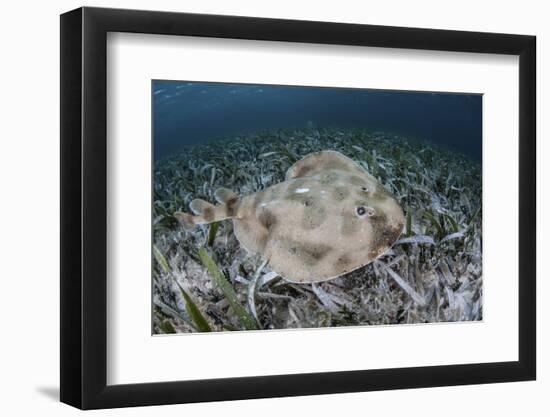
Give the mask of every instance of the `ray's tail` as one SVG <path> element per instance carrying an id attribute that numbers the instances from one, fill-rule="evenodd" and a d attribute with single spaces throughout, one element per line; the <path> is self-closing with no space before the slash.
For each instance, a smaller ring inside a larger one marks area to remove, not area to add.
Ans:
<path id="1" fill-rule="evenodd" d="M 232 191 L 226 188 L 220 188 L 215 191 L 214 196 L 219 204 L 215 205 L 201 199 L 193 199 L 190 204 L 190 209 L 194 214 L 182 212 L 175 212 L 174 215 L 186 230 L 190 230 L 194 229 L 196 225 L 212 223 L 226 219 L 236 217 L 240 203 L 240 199 L 238 195 Z"/>

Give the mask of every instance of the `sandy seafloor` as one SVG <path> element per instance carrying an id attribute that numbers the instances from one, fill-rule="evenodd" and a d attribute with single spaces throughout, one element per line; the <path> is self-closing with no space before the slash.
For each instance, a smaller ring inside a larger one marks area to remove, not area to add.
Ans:
<path id="1" fill-rule="evenodd" d="M 204 247 L 235 291 L 240 303 L 259 329 L 305 328 L 335 326 L 405 324 L 482 320 L 481 185 L 481 164 L 463 155 L 437 145 L 387 133 L 355 129 L 350 130 L 306 128 L 264 131 L 188 147 L 178 154 L 156 161 L 154 169 L 153 241 L 157 255 L 153 268 L 153 333 L 187 333 L 206 329 L 203 323 L 196 321 L 199 313 L 212 331 L 243 330 L 243 321 L 199 258 L 199 248 Z M 329 149 L 338 151 L 359 163 L 397 197 L 407 217 L 407 227 L 394 247 L 375 262 L 341 277 L 318 284 L 295 284 L 284 281 L 266 266 L 258 255 L 250 254 L 240 246 L 232 231 L 232 221 L 221 221 L 215 237 L 207 224 L 191 232 L 185 231 L 173 216 L 175 211 L 189 211 L 189 204 L 195 197 L 214 202 L 213 192 L 222 185 L 244 196 L 284 180 L 285 171 L 296 161 L 309 153 Z"/>

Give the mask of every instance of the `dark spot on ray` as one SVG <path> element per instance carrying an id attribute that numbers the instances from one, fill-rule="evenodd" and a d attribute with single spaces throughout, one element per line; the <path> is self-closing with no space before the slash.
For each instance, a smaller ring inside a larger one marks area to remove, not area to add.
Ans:
<path id="1" fill-rule="evenodd" d="M 353 175 L 355 176 L 351 176 L 348 181 L 352 184 L 357 186 L 361 186 L 365 185 L 366 181 L 364 178 L 357 176 Z"/>
<path id="2" fill-rule="evenodd" d="M 392 236 L 392 244 L 393 242 L 393 241 L 397 240 L 403 231 L 404 225 L 403 223 L 398 223 L 397 225 L 390 229 L 390 232 Z"/>
<path id="3" fill-rule="evenodd" d="M 304 177 L 305 176 L 311 171 L 313 167 L 310 165 L 301 165 L 300 167 L 294 170 L 293 175 L 294 178 L 300 177 Z"/>
<path id="4" fill-rule="evenodd" d="M 374 248 L 369 251 L 368 258 L 371 260 L 373 260 L 377 258 L 379 254 L 379 250 L 382 249 L 377 247 L 375 248 Z"/>
<path id="5" fill-rule="evenodd" d="M 353 215 L 347 214 L 343 214 L 342 216 L 342 220 L 340 232 L 344 235 L 348 235 L 356 233 L 359 231 L 359 227 L 360 223 L 362 220 Z"/>
<path id="6" fill-rule="evenodd" d="M 309 245 L 305 244 L 301 246 L 301 251 L 306 257 L 308 261 L 312 261 L 312 263 L 317 262 L 324 258 L 328 252 L 332 250 L 330 246 L 323 244 L 313 244 Z"/>
<path id="7" fill-rule="evenodd" d="M 375 235 L 379 235 L 383 233 L 387 230 L 387 218 L 386 214 L 382 212 L 379 212 L 374 215 L 370 217 L 369 216 L 369 220 L 375 234 Z"/>
<path id="8" fill-rule="evenodd" d="M 342 186 L 335 186 L 332 192 L 333 197 L 337 200 L 342 200 L 346 198 L 350 193 L 348 187 Z"/>
<path id="9" fill-rule="evenodd" d="M 266 233 L 262 233 L 257 236 L 256 243 L 259 251 L 263 252 L 267 244 L 268 236 L 268 234 Z"/>
<path id="10" fill-rule="evenodd" d="M 338 271 L 342 271 L 345 272 L 350 268 L 352 263 L 352 259 L 347 255 L 345 254 L 341 254 L 337 259 L 335 263 L 335 267 Z"/>
<path id="11" fill-rule="evenodd" d="M 272 212 L 266 209 L 263 209 L 259 215 L 258 218 L 259 222 L 268 230 L 272 228 L 277 224 L 277 220 L 276 216 L 274 216 Z"/>
<path id="12" fill-rule="evenodd" d="M 378 213 L 373 216 L 368 218 L 373 230 L 373 236 L 372 249 L 377 251 L 383 248 L 391 247 L 400 235 L 402 230 L 402 225 L 400 226 L 390 227 L 387 221 L 387 216 L 382 213 Z"/>
<path id="13" fill-rule="evenodd" d="M 226 204 L 226 216 L 231 217 L 235 216 L 238 208 L 239 202 L 239 197 L 235 196 L 228 199 L 225 204 Z"/>
<path id="14" fill-rule="evenodd" d="M 350 167 L 338 160 L 332 159 L 327 159 L 322 165 L 323 169 L 328 170 L 332 169 L 345 171 L 349 171 Z"/>
<path id="15" fill-rule="evenodd" d="M 302 226 L 306 229 L 314 229 L 320 226 L 326 219 L 326 211 L 323 206 L 318 204 L 314 205 L 310 202 L 308 205 L 306 201 L 306 207 L 303 212 L 302 222 Z"/>
<path id="16" fill-rule="evenodd" d="M 202 209 L 202 215 L 205 220 L 205 221 L 209 222 L 213 221 L 214 217 L 214 208 L 210 206 L 206 206 L 206 204 Z"/>
<path id="17" fill-rule="evenodd" d="M 328 172 L 324 173 L 320 176 L 319 181 L 322 184 L 330 184 L 338 180 L 339 176 L 337 173 L 333 172 Z"/>
<path id="18" fill-rule="evenodd" d="M 307 265 L 314 265 L 321 260 L 333 249 L 331 246 L 324 244 L 320 244 L 314 243 L 310 244 L 306 244 L 295 241 L 289 239 L 285 242 L 288 248 L 289 253 L 294 256 L 298 258 Z"/>

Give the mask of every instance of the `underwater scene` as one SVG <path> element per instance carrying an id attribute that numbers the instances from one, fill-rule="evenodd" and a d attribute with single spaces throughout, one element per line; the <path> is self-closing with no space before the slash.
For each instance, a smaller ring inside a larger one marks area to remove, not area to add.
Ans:
<path id="1" fill-rule="evenodd" d="M 152 334 L 160 334 L 476 321 L 483 319 L 482 262 L 482 94 L 395 91 L 364 89 L 152 80 L 153 199 L 152 204 L 153 257 L 152 280 Z"/>

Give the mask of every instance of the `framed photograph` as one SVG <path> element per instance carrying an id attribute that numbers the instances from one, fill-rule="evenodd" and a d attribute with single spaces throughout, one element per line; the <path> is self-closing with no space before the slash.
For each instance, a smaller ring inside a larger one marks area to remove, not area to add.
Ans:
<path id="1" fill-rule="evenodd" d="M 536 374 L 535 259 L 535 37 L 531 36 L 226 16 L 93 8 L 81 8 L 61 15 L 61 401 L 85 409 L 533 380 Z"/>

